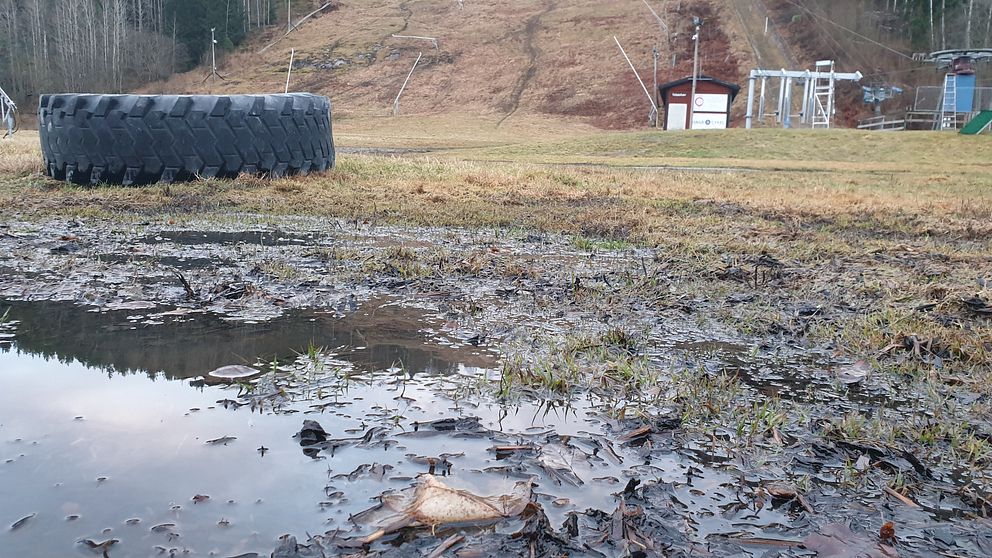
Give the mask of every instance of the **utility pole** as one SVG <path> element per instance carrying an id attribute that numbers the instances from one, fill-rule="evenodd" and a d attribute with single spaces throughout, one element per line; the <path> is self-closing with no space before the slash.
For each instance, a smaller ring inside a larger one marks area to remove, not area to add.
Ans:
<path id="1" fill-rule="evenodd" d="M 216 74 L 217 72 L 215 51 L 215 47 L 217 43 L 215 36 L 215 28 L 211 28 L 211 41 L 212 63 L 212 73 Z"/>
<path id="2" fill-rule="evenodd" d="M 614 36 L 614 39 L 621 52 L 649 100 L 652 110 L 651 114 L 657 119 L 658 111 L 656 100 L 656 96 L 652 96 L 648 91 L 643 81 L 637 72 L 629 57 L 626 53 L 616 36 Z"/>
<path id="3" fill-rule="evenodd" d="M 208 74 L 201 83 L 205 83 L 209 79 L 214 76 L 216 76 L 222 80 L 226 79 L 217 71 L 216 59 L 216 55 L 215 51 L 217 42 L 215 38 L 215 28 L 211 28 L 211 46 L 212 68 L 211 73 Z"/>
<path id="4" fill-rule="evenodd" d="M 695 33 L 692 38 L 694 42 L 694 48 L 693 69 L 691 95 L 690 100 L 689 123 L 689 128 L 693 129 L 695 107 L 698 75 L 698 60 L 699 54 L 700 32 L 703 22 L 699 17 L 693 16 L 693 24 L 695 27 Z"/>
<path id="5" fill-rule="evenodd" d="M 672 47 L 671 32 L 666 22 L 651 6 L 646 0 L 642 0 L 645 5 L 658 22 L 660 39 L 663 39 L 663 43 L 667 45 L 672 52 L 672 67 L 674 68 L 676 64 L 674 49 Z"/>
<path id="6" fill-rule="evenodd" d="M 291 32 L 292 30 L 291 4 L 291 0 L 287 0 L 287 34 Z"/>
<path id="7" fill-rule="evenodd" d="M 657 100 L 658 90 L 658 62 L 660 55 L 659 49 L 656 46 L 653 50 L 653 58 L 654 66 L 653 83 L 652 96 Z M 654 127 L 656 128 L 660 127 L 660 114 L 657 106 L 657 102 L 655 102 L 654 117 Z"/>

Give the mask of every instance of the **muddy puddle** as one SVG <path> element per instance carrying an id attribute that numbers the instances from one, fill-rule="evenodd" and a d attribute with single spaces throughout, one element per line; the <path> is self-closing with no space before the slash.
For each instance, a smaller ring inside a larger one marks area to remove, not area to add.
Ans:
<path id="1" fill-rule="evenodd" d="M 116 541 L 106 547 L 110 556 L 148 556 L 156 553 L 231 556 L 268 554 L 283 534 L 339 533 L 343 541 L 373 529 L 348 519 L 374 505 L 381 493 L 410 487 L 422 473 L 434 474 L 450 487 L 487 495 L 507 492 L 514 483 L 534 478 L 533 498 L 552 525 L 562 525 L 588 510 L 614 510 L 620 494 L 645 478 L 669 491 L 665 507 L 675 506 L 698 523 L 688 532 L 669 533 L 669 544 L 698 545 L 712 535 L 763 533 L 770 526 L 791 525 L 789 506 L 727 514 L 725 508 L 741 486 L 737 471 L 721 471 L 705 443 L 697 443 L 698 461 L 675 438 L 676 419 L 659 422 L 605 419 L 609 402 L 597 399 L 530 401 L 510 405 L 459 399 L 458 393 L 468 383 L 498 376 L 496 358 L 484 347 L 452 344 L 432 329 L 437 326 L 421 312 L 375 300 L 340 313 L 294 312 L 261 324 L 231 324 L 214 316 L 107 313 L 59 302 L 7 302 L 0 305 L 7 318 L 7 345 L 0 354 L 1 461 L 3 518 L 10 526 L 0 544 L 14 555 L 67 555 L 72 548 L 85 555 L 92 545 Z M 250 386 L 204 386 L 198 378 L 216 366 L 240 362 L 268 372 Z M 336 444 L 305 447 L 295 437 L 306 420 L 315 420 Z M 502 529 L 522 529 L 525 523 L 518 519 Z"/>
<path id="2" fill-rule="evenodd" d="M 883 415 L 917 421 L 932 405 L 923 393 L 901 393 L 897 382 L 825 347 L 807 347 L 788 339 L 752 339 L 617 296 L 618 286 L 648 274 L 645 254 L 635 250 L 583 253 L 567 238 L 451 230 L 354 228 L 289 219 L 262 231 L 243 232 L 235 225 L 166 225 L 57 222 L 17 224 L 0 246 L 0 556 L 575 556 L 986 556 L 992 554 L 988 468 L 979 460 L 962 469 L 884 441 L 870 443 L 845 435 Z M 232 384 L 210 378 L 209 372 L 234 364 L 255 372 Z M 961 393 L 956 405 L 977 410 L 981 395 Z M 559 381 L 580 368 L 598 381 Z M 969 431 L 985 432 L 988 426 L 977 413 Z"/>
<path id="3" fill-rule="evenodd" d="M 139 242 L 150 244 L 171 243 L 190 246 L 210 244 L 225 245 L 250 244 L 277 246 L 308 244 L 313 244 L 321 236 L 317 234 L 296 234 L 275 230 L 239 231 L 217 231 L 163 230 L 156 233 L 139 238 Z"/>
<path id="4" fill-rule="evenodd" d="M 406 426 L 456 415 L 452 401 L 441 401 L 432 386 L 450 375 L 477 376 L 495 364 L 493 356 L 480 347 L 457 348 L 432 338 L 431 322 L 419 312 L 377 301 L 340 312 L 293 312 L 264 324 L 231 324 L 213 316 L 99 312 L 69 303 L 2 302 L 0 310 L 6 317 L 0 365 L 0 461 L 0 499 L 7 524 L 30 518 L 3 533 L 4 555 L 64 556 L 76 549 L 89 552 L 88 543 L 119 539 L 109 550 L 112 556 L 149 556 L 159 551 L 232 556 L 254 551 L 267 556 L 283 533 L 320 533 L 339 525 L 386 486 L 382 477 L 370 482 L 362 467 L 377 463 L 407 477 L 420 473 L 421 465 L 406 455 L 434 454 L 453 444 L 413 438 L 390 450 L 342 451 L 331 460 L 308 457 L 292 437 L 300 428 L 300 415 L 321 407 L 317 415 L 328 430 L 344 434 L 364 431 L 380 421 Z M 254 411 L 245 387 L 203 386 L 194 379 L 223 364 L 248 363 L 269 371 L 261 380 L 260 397 Z M 349 493 L 332 507 L 326 499 L 332 479 Z M 475 454 L 484 455 L 488 444 L 478 443 Z"/>
<path id="5" fill-rule="evenodd" d="M 0 313 L 9 312 L 8 318 L 16 322 L 16 350 L 62 361 L 72 361 L 113 374 L 144 373 L 153 378 L 181 379 L 201 376 L 221 366 L 284 363 L 310 351 L 318 350 L 325 355 L 334 355 L 369 370 L 381 370 L 396 366 L 427 373 L 450 373 L 457 362 L 479 367 L 494 366 L 495 357 L 483 349 L 459 350 L 457 341 L 444 337 L 437 322 L 428 319 L 419 311 L 378 299 L 362 302 L 351 300 L 337 308 L 320 309 L 292 309 L 277 317 L 261 322 L 233 322 L 213 313 L 185 308 L 107 310 L 61 302 L 0 302 Z M 433 337 L 437 340 L 432 345 L 425 342 Z"/>

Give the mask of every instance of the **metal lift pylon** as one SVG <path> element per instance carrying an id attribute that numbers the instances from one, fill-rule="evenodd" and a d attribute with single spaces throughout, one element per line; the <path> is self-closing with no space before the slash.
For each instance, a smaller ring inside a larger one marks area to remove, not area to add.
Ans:
<path id="1" fill-rule="evenodd" d="M 13 134 L 16 129 L 16 122 L 15 115 L 17 107 L 11 98 L 6 93 L 0 86 L 0 126 L 7 127 L 3 137 Z"/>
<path id="2" fill-rule="evenodd" d="M 827 128 L 831 126 L 836 104 L 835 90 L 837 81 L 859 81 L 864 77 L 860 72 L 848 73 L 835 71 L 833 61 L 819 61 L 815 71 L 773 70 L 755 69 L 750 72 L 746 113 L 746 128 L 752 128 L 755 115 L 754 110 L 755 88 L 757 80 L 761 81 L 758 116 L 759 120 L 765 117 L 767 81 L 776 78 L 779 82 L 779 99 L 777 107 L 776 120 L 786 127 L 791 127 L 792 97 L 792 88 L 794 84 L 802 84 L 804 89 L 801 120 L 815 128 Z"/>

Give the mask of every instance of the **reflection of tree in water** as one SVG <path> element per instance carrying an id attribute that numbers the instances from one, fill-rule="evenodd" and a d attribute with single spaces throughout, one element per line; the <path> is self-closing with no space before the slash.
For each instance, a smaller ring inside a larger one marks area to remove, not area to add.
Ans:
<path id="1" fill-rule="evenodd" d="M 9 307 L 11 320 L 19 320 L 13 349 L 66 362 L 76 360 L 88 366 L 124 373 L 147 372 L 150 377 L 161 371 L 170 379 L 194 377 L 226 364 L 252 364 L 258 359 L 269 361 L 305 353 L 309 344 L 330 349 L 344 348 L 336 352 L 362 369 L 382 369 L 400 363 L 411 372 L 445 373 L 451 371 L 457 362 L 482 359 L 448 347 L 429 345 L 419 330 L 426 325 L 419 311 L 395 306 L 377 306 L 369 302 L 343 319 L 311 310 L 295 310 L 263 323 L 251 324 L 225 321 L 216 315 L 167 316 L 155 319 L 166 323 L 152 325 L 128 320 L 136 311 L 94 312 L 92 308 L 65 302 L 0 302 L 0 316 Z"/>

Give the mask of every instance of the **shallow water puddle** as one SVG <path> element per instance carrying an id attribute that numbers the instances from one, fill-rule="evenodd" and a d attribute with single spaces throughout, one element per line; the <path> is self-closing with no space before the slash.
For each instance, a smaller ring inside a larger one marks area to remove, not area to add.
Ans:
<path id="1" fill-rule="evenodd" d="M 332 513 L 319 506 L 328 478 L 328 463 L 305 456 L 291 436 L 299 430 L 300 420 L 296 414 L 227 409 L 217 403 L 237 396 L 237 388 L 208 387 L 196 390 L 186 382 L 164 380 L 202 375 L 220 363 L 291 360 L 315 344 L 324 344 L 352 373 L 401 366 L 411 374 L 478 374 L 477 365 L 492 365 L 492 356 L 475 346 L 464 350 L 428 342 L 430 323 L 417 311 L 381 303 L 359 307 L 346 317 L 332 313 L 296 312 L 264 324 L 230 324 L 210 315 L 130 315 L 126 312 L 95 312 L 72 304 L 14 302 L 1 304 L 0 315 L 9 307 L 4 333 L 13 335 L 13 345 L 0 345 L 0 366 L 0 522 L 7 526 L 35 513 L 15 529 L 0 530 L 0 548 L 11 555 L 61 556 L 74 546 L 89 553 L 85 539 L 95 542 L 118 539 L 109 552 L 114 556 L 145 556 L 157 549 L 194 549 L 200 554 L 235 555 L 253 550 L 267 555 L 284 532 L 323 532 Z M 394 405 L 410 406 L 409 401 L 393 402 L 394 392 L 352 381 L 344 408 L 320 416 L 336 432 L 362 428 L 366 420 Z M 432 421 L 450 414 L 431 392 L 413 385 L 404 392 L 418 401 L 417 417 Z M 334 463 L 334 471 L 350 473 L 373 458 L 358 451 Z M 362 504 L 382 488 L 364 494 L 348 494 Z M 429 449 L 413 442 L 411 451 Z"/>
<path id="2" fill-rule="evenodd" d="M 455 343 L 426 342 L 440 326 L 425 319 L 422 312 L 380 300 L 362 304 L 351 300 L 335 310 L 288 310 L 278 317 L 255 323 L 233 322 L 216 315 L 189 308 L 157 307 L 102 311 L 96 308 L 61 302 L 0 302 L 0 315 L 9 307 L 9 319 L 16 321 L 17 351 L 76 361 L 88 366 L 119 373 L 133 372 L 162 373 L 170 379 L 200 376 L 223 365 L 286 360 L 315 347 L 329 350 L 367 369 L 383 369 L 399 364 L 415 371 L 450 372 L 461 360 L 474 367 L 491 367 L 495 361 L 487 350 L 473 347 L 464 348 Z"/>
<path id="3" fill-rule="evenodd" d="M 220 245 L 253 244 L 272 246 L 280 246 L 306 244 L 312 244 L 322 235 L 315 233 L 289 233 L 277 230 L 235 231 L 228 232 L 222 231 L 164 230 L 157 233 L 143 237 L 139 241 L 148 244 L 172 243 L 180 245 L 196 245 L 213 244 Z"/>
<path id="4" fill-rule="evenodd" d="M 160 265 L 185 271 L 190 270 L 231 266 L 234 262 L 221 258 L 214 258 L 190 256 L 154 256 L 146 254 L 132 253 L 128 254 L 99 254 L 94 258 L 107 264 L 117 265 L 126 264 L 142 264 L 149 267 Z"/>
<path id="5" fill-rule="evenodd" d="M 225 556 L 254 552 L 267 556 L 282 534 L 316 534 L 336 530 L 356 537 L 368 531 L 348 518 L 373 506 L 383 492 L 407 489 L 422 472 L 438 475 L 446 485 L 484 495 L 506 493 L 516 482 L 535 478 L 534 496 L 553 526 L 566 524 L 570 514 L 611 509 L 632 478 L 670 484 L 671 502 L 694 519 L 694 539 L 717 533 L 761 531 L 766 525 L 788 524 L 788 516 L 770 507 L 759 515 L 726 511 L 738 480 L 735 473 L 704 470 L 676 450 L 673 438 L 648 444 L 624 437 L 635 426 L 601 418 L 604 404 L 592 396 L 571 402 L 488 404 L 459 395 L 466 385 L 496 376 L 494 357 L 483 348 L 442 338 L 422 312 L 376 300 L 342 313 L 295 312 L 261 324 L 233 324 L 207 314 L 99 312 L 68 304 L 12 302 L 5 329 L 14 333 L 14 343 L 0 353 L 0 523 L 18 528 L 0 530 L 0 547 L 16 555 L 65 555 L 72 548 L 86 555 L 107 548 L 110 556 L 146 556 L 157 552 Z M 199 376 L 219 364 L 248 363 L 265 370 L 272 358 L 274 368 L 251 386 L 204 386 L 198 381 L 168 381 Z M 314 451 L 294 438 L 304 419 L 316 420 L 337 442 Z"/>

